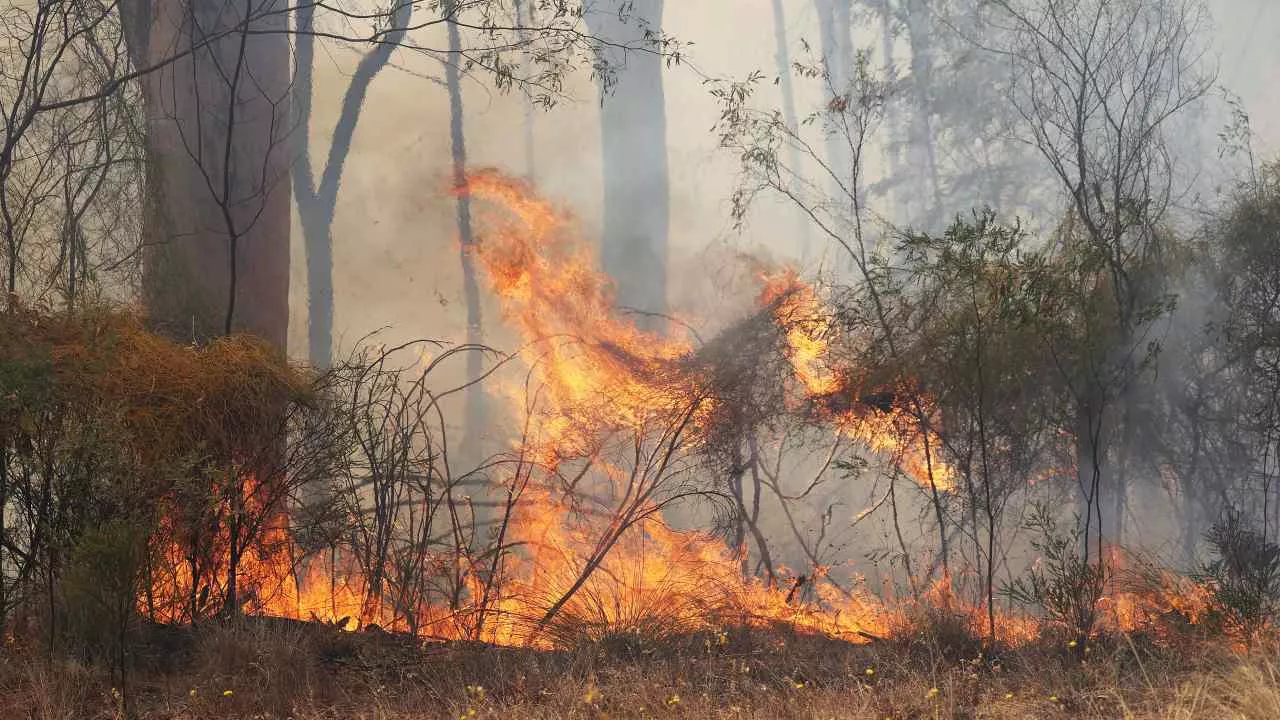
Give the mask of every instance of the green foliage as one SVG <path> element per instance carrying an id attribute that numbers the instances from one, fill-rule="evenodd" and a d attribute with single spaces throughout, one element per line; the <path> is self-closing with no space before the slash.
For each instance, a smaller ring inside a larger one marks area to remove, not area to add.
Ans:
<path id="1" fill-rule="evenodd" d="M 1280 547 L 1246 524 L 1238 510 L 1229 508 L 1205 535 L 1215 557 L 1198 571 L 1196 579 L 1211 593 L 1213 612 L 1227 628 L 1238 631 L 1247 639 L 1272 622 L 1280 610 Z"/>
<path id="2" fill-rule="evenodd" d="M 136 617 L 135 604 L 140 588 L 146 556 L 146 530 L 143 524 L 127 519 L 115 519 L 85 531 L 80 537 L 62 574 L 61 585 L 66 608 L 67 632 L 73 646 L 78 647 L 91 657 L 108 658 L 114 662 L 123 648 L 124 639 L 129 627 Z"/>
<path id="3" fill-rule="evenodd" d="M 1040 311 L 1043 298 L 1038 280 L 1055 271 L 1041 253 L 1023 250 L 1025 235 L 1019 226 L 1001 224 L 994 212 L 987 210 L 955 221 L 942 236 L 909 235 L 900 241 L 899 250 L 917 298 L 914 312 L 918 326 L 907 372 L 930 393 L 950 427 L 946 443 L 953 456 L 947 458 L 967 476 L 978 475 L 981 483 L 996 482 L 1000 498 L 1015 489 L 1032 470 L 1027 464 L 1047 441 L 1047 423 L 1063 397 L 1053 364 L 1043 351 L 1042 338 L 1052 331 L 1053 320 Z"/>
<path id="4" fill-rule="evenodd" d="M 1082 641 L 1090 635 L 1097 619 L 1098 607 L 1108 580 L 1109 572 L 1104 562 L 1091 563 L 1076 550 L 1082 544 L 1079 530 L 1061 532 L 1047 505 L 1037 504 L 1026 523 L 1027 528 L 1038 535 L 1031 543 L 1032 547 L 1040 556 L 1040 561 L 1022 576 L 1002 585 L 1001 594 L 1019 603 L 1040 608 L 1053 621 L 1060 624 Z"/>

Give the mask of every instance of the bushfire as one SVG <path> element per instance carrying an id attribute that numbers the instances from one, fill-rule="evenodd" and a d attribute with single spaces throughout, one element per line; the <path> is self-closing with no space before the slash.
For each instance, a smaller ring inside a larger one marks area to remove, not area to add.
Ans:
<path id="1" fill-rule="evenodd" d="M 524 184 L 495 171 L 478 171 L 460 189 L 474 200 L 486 230 L 475 254 L 489 291 L 501 304 L 505 322 L 523 337 L 520 352 L 538 399 L 518 398 L 509 412 L 525 427 L 512 453 L 522 459 L 492 483 L 510 500 L 496 554 L 467 560 L 466 585 L 449 603 L 410 606 L 372 590 L 355 559 L 338 552 L 304 553 L 292 537 L 285 509 L 263 513 L 269 519 L 250 544 L 242 542 L 235 527 L 201 541 L 220 567 L 203 569 L 213 577 L 235 558 L 242 612 L 415 633 L 424 638 L 461 639 L 548 647 L 572 634 L 641 631 L 657 616 L 685 630 L 784 624 L 800 630 L 859 641 L 884 635 L 900 620 L 907 606 L 824 581 L 825 568 L 813 567 L 769 581 L 744 572 L 744 552 L 711 533 L 676 529 L 663 520 L 668 503 L 700 494 L 693 480 L 722 403 L 688 339 L 643 331 L 614 312 L 610 283 L 566 216 Z M 851 379 L 831 350 L 839 335 L 818 289 L 787 269 L 763 275 L 756 314 L 774 325 L 789 367 L 787 404 L 840 436 L 862 444 L 925 488 L 947 494 L 956 484 L 953 471 L 939 460 L 934 411 L 925 400 L 901 401 L 897 389 L 860 388 Z M 209 591 L 193 582 L 194 556 L 179 530 L 175 508 L 166 563 L 173 571 L 156 575 L 138 600 L 139 610 L 164 622 L 188 622 Z M 1118 594 L 1111 600 L 1116 624 L 1137 624 L 1142 613 L 1195 612 L 1198 600 L 1180 589 L 1161 599 Z M 243 494 L 216 510 L 230 516 L 246 507 L 266 508 L 274 501 L 258 482 L 246 482 Z M 923 601 L 957 607 L 948 578 L 936 584 Z M 999 630 L 1010 641 L 1029 636 L 1027 623 L 1004 617 Z M 457 557 L 421 559 L 427 565 L 465 562 Z M 967 607 L 977 626 L 986 610 Z"/>

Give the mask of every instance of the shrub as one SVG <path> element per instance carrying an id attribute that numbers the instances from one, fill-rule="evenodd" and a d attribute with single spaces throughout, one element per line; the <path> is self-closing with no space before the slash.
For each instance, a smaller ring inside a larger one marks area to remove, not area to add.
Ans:
<path id="1" fill-rule="evenodd" d="M 1041 609 L 1052 621 L 1060 624 L 1082 641 L 1092 633 L 1098 616 L 1098 607 L 1108 580 L 1108 569 L 1100 557 L 1095 565 L 1075 551 L 1080 545 L 1080 531 L 1062 532 L 1046 506 L 1038 504 L 1025 525 L 1039 537 L 1031 542 L 1032 548 L 1040 555 L 1040 560 L 1022 576 L 1002 585 L 1001 594 L 1017 602 Z"/>
<path id="2" fill-rule="evenodd" d="M 135 608 L 146 549 L 144 533 L 138 524 L 123 520 L 113 520 L 85 532 L 80 538 L 62 575 L 61 583 L 67 614 L 67 632 L 74 642 L 93 655 L 110 658 L 105 651 L 118 650 L 129 625 L 136 615 Z"/>
<path id="3" fill-rule="evenodd" d="M 1205 535 L 1215 558 L 1200 569 L 1196 577 L 1208 590 L 1212 599 L 1212 612 L 1224 625 L 1250 639 L 1273 620 L 1280 609 L 1280 546 L 1267 540 L 1261 533 L 1247 526 L 1238 511 L 1232 507 Z"/>
<path id="4" fill-rule="evenodd" d="M 66 633 L 71 645 L 91 660 L 106 663 L 111 672 L 113 684 L 120 689 L 122 702 L 129 702 L 128 677 L 128 637 L 137 617 L 135 606 L 146 555 L 145 534 L 137 523 L 117 519 L 88 530 L 81 535 L 61 576 L 61 587 L 65 605 Z"/>

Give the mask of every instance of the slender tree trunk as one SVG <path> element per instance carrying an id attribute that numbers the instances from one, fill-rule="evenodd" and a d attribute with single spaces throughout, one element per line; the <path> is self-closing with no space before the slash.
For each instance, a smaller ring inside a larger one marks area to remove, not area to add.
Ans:
<path id="1" fill-rule="evenodd" d="M 901 209 L 898 202 L 902 194 L 898 189 L 900 169 L 899 165 L 900 147 L 899 126 L 900 120 L 897 102 L 891 99 L 885 106 L 886 117 L 885 130 L 885 152 L 888 181 L 885 192 L 886 205 L 890 208 L 892 219 L 901 220 Z M 894 19 L 891 0 L 880 0 L 881 34 L 881 50 L 886 80 L 892 88 L 897 82 L 897 68 L 894 59 L 894 39 L 893 35 Z"/>
<path id="2" fill-rule="evenodd" d="M 1181 541 L 1183 561 L 1187 567 L 1194 566 L 1196 558 L 1196 549 L 1202 534 L 1200 526 L 1200 510 L 1203 504 L 1200 500 L 1199 469 L 1203 450 L 1203 430 L 1198 417 L 1193 416 L 1191 420 L 1192 438 L 1189 461 L 1186 470 L 1181 477 L 1181 497 L 1180 510 L 1182 534 Z M 1199 414 L 1200 410 L 1198 401 L 1190 412 Z"/>
<path id="3" fill-rule="evenodd" d="M 239 567 L 242 554 L 241 535 L 241 504 L 242 497 L 240 492 L 237 488 L 232 515 L 228 522 L 229 552 L 223 613 L 225 618 L 239 618 L 241 605 L 239 594 Z"/>
<path id="4" fill-rule="evenodd" d="M 475 237 L 472 225 L 471 200 L 467 191 L 457 193 L 456 206 L 456 218 L 460 242 L 460 255 L 467 326 L 467 343 L 477 345 L 482 343 L 482 311 L 475 265 Z M 456 24 L 450 23 L 448 27 L 448 39 L 452 58 L 446 65 L 446 83 L 450 100 L 450 127 L 452 168 L 455 187 L 462 189 L 466 186 L 467 158 L 465 138 L 464 113 L 458 53 L 461 47 L 460 33 Z M 485 423 L 484 395 L 479 383 L 475 383 L 466 389 L 465 440 L 462 450 L 463 460 L 468 463 L 479 462 L 480 446 Z M 483 374 L 481 353 L 472 352 L 467 355 L 467 381 L 474 381 Z"/>
<path id="5" fill-rule="evenodd" d="M 772 0 L 772 5 L 775 35 L 775 60 L 782 96 L 784 120 L 792 132 L 798 131 L 799 125 L 796 106 L 792 68 L 785 12 L 782 0 Z M 811 237 L 809 219 L 801 208 L 796 208 L 796 230 L 801 264 L 807 263 L 811 253 Z M 801 162 L 799 148 L 792 142 L 789 146 L 789 161 L 793 168 L 799 168 Z"/>
<path id="6" fill-rule="evenodd" d="M 931 94 L 933 79 L 932 25 L 928 0 L 906 0 L 906 20 L 911 50 L 912 120 L 908 145 L 910 169 L 916 174 L 921 192 L 915 193 L 920 199 L 913 220 L 931 229 L 937 226 L 941 218 L 941 195 L 932 122 L 932 107 Z"/>
<path id="7" fill-rule="evenodd" d="M 525 160 L 525 176 L 530 182 L 537 183 L 537 160 L 535 136 L 535 118 L 533 102 L 527 93 L 523 96 Z M 527 43 L 529 39 L 529 32 L 527 28 L 533 27 L 535 23 L 536 0 L 514 0 L 514 5 L 517 23 L 522 29 L 519 34 L 522 43 Z"/>
<path id="8" fill-rule="evenodd" d="M 618 305 L 648 313 L 666 313 L 669 211 L 669 187 L 666 122 L 662 58 L 652 53 L 630 51 L 607 58 L 618 65 L 617 82 L 611 95 L 602 96 L 601 121 L 604 204 L 602 251 L 603 268 L 616 282 Z M 644 42 L 645 28 L 661 28 L 664 0 L 611 0 L 586 16 L 591 33 L 615 42 L 637 44 Z M 660 319 L 642 316 L 637 324 L 657 331 L 665 325 Z"/>
<path id="9" fill-rule="evenodd" d="M 1101 445 L 1102 431 L 1101 403 L 1097 402 L 1096 393 L 1086 390 L 1088 395 L 1076 410 L 1075 432 L 1077 472 L 1080 493 L 1079 498 L 1079 508 L 1080 520 L 1083 524 L 1082 545 L 1082 557 L 1086 560 L 1093 556 L 1096 548 L 1098 560 L 1101 561 L 1103 508 L 1102 487 L 1102 449 Z"/>
<path id="10" fill-rule="evenodd" d="M 1111 544 L 1122 545 L 1124 540 L 1125 517 L 1128 509 L 1130 485 L 1130 473 L 1135 429 L 1133 421 L 1133 404 L 1136 400 L 1133 392 L 1127 392 L 1121 397 L 1122 406 L 1120 416 L 1121 428 L 1115 460 L 1115 470 L 1112 474 L 1112 482 L 1105 488 L 1108 499 L 1106 514 L 1106 522 L 1103 528 L 1104 535 Z"/>
<path id="11" fill-rule="evenodd" d="M 5 567 L 6 559 L 5 549 L 9 540 L 8 535 L 9 529 L 6 523 L 9 500 L 9 447 L 7 438 L 0 436 L 0 627 L 7 627 L 9 598 Z"/>
<path id="12" fill-rule="evenodd" d="M 819 24 L 820 45 L 823 67 L 827 74 L 829 87 L 824 89 L 830 94 L 843 94 L 847 89 L 850 68 L 843 63 L 843 47 L 846 43 L 841 40 L 847 36 L 848 28 L 841 28 L 838 23 L 835 5 L 837 0 L 815 0 Z M 848 156 L 848 150 L 836 134 L 828 134 L 825 140 L 826 150 L 826 161 L 834 171 L 838 173 L 853 162 Z"/>
<path id="13" fill-rule="evenodd" d="M 345 164 L 369 88 L 375 78 L 387 65 L 396 47 L 402 42 L 415 7 L 413 3 L 398 4 L 391 18 L 392 26 L 385 36 L 385 42 L 376 46 L 362 57 L 346 89 L 341 110 L 318 185 L 315 178 L 309 139 L 313 86 L 315 37 L 312 33 L 316 6 L 303 2 L 295 12 L 295 55 L 297 67 L 291 95 L 297 124 L 293 135 L 293 155 L 297 164 L 292 174 L 293 186 L 302 226 L 308 276 L 308 356 L 313 367 L 326 368 L 332 364 L 334 318 L 332 225 Z"/>
<path id="14" fill-rule="evenodd" d="M 828 77 L 827 93 L 835 97 L 843 96 L 850 92 L 855 62 L 853 45 L 852 0 L 816 0 L 819 20 L 823 65 Z M 850 217 L 855 217 L 861 213 L 858 201 L 848 196 L 851 191 L 855 197 L 861 198 L 857 170 L 854 166 L 855 158 L 846 138 L 838 131 L 826 132 L 826 162 L 838 179 L 831 179 L 832 197 L 848 201 Z M 856 272 L 856 261 L 848 256 L 842 270 L 849 273 Z"/>

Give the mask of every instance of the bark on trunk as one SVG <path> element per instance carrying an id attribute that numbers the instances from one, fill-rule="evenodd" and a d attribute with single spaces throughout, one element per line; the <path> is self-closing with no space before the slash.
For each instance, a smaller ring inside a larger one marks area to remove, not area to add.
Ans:
<path id="1" fill-rule="evenodd" d="M 223 333 L 229 316 L 231 330 L 256 333 L 283 350 L 287 341 L 290 219 L 287 152 L 283 141 L 288 129 L 289 46 L 285 33 L 287 21 L 279 0 L 202 2 L 158 0 L 125 15 L 136 24 L 128 33 L 133 45 L 146 44 L 133 54 L 154 65 L 196 46 L 197 50 L 146 77 L 149 207 L 146 211 L 145 300 L 154 326 L 173 337 L 197 342 Z M 223 37 L 206 44 L 207 38 L 225 33 Z M 247 24 L 250 33 L 238 32 Z"/>

